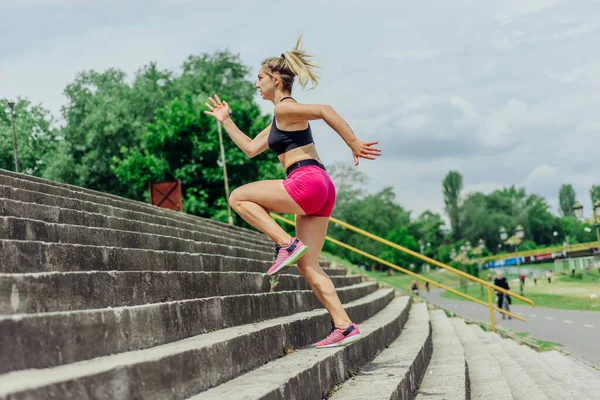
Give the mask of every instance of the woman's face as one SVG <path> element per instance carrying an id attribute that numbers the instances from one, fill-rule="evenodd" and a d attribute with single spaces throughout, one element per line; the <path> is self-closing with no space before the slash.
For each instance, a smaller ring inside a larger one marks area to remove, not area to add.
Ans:
<path id="1" fill-rule="evenodd" d="M 255 86 L 258 90 L 261 96 L 265 100 L 274 100 L 276 86 L 275 85 L 275 78 L 265 72 L 262 67 L 259 71 L 257 80 Z"/>

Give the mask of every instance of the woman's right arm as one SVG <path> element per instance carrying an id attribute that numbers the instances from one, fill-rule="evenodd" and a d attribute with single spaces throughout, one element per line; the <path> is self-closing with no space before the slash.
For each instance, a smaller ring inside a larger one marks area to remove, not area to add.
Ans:
<path id="1" fill-rule="evenodd" d="M 248 157 L 252 158 L 261 153 L 268 147 L 268 136 L 271 128 L 271 124 L 253 139 L 250 138 L 241 131 L 230 118 L 230 108 L 226 101 L 221 101 L 217 95 L 215 95 L 215 99 L 209 96 L 209 101 L 213 104 L 204 103 L 211 111 L 205 111 L 205 114 L 213 116 L 219 123 L 221 123 L 230 137 L 234 142 Z"/>
<path id="2" fill-rule="evenodd" d="M 254 139 L 252 139 L 243 133 L 229 117 L 221 123 L 230 137 L 239 148 L 250 158 L 252 158 L 265 151 L 268 146 L 268 136 L 271 128 L 271 124 L 257 135 Z"/>

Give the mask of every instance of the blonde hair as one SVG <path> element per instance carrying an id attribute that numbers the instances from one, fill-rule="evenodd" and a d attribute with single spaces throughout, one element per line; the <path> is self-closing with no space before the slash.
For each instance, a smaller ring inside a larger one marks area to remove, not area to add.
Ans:
<path id="1" fill-rule="evenodd" d="M 277 73 L 282 82 L 284 90 L 292 91 L 295 76 L 297 76 L 301 86 L 305 88 L 309 82 L 312 82 L 312 89 L 316 88 L 321 78 L 312 70 L 320 66 L 319 62 L 308 60 L 314 55 L 309 55 L 302 47 L 302 34 L 300 34 L 297 39 L 295 47 L 290 51 L 283 52 L 280 57 L 272 57 L 263 61 L 262 65 L 264 72 L 272 76 Z"/>

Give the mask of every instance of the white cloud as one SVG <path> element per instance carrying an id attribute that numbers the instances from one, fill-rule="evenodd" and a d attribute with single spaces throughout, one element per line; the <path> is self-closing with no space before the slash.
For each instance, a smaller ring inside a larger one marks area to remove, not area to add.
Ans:
<path id="1" fill-rule="evenodd" d="M 387 59 L 401 60 L 420 61 L 429 61 L 434 59 L 445 53 L 439 49 L 414 49 L 412 50 L 392 50 L 385 53 L 384 57 Z"/>
<path id="2" fill-rule="evenodd" d="M 523 15 L 537 13 L 555 7 L 565 0 L 499 0 L 495 1 L 495 18 L 503 23 L 507 23 L 512 22 L 514 18 Z"/>
<path id="3" fill-rule="evenodd" d="M 567 83 L 572 83 L 574 82 L 584 84 L 596 85 L 600 85 L 600 62 L 596 62 L 594 63 L 588 64 L 574 70 L 567 75 L 560 78 L 561 81 Z"/>

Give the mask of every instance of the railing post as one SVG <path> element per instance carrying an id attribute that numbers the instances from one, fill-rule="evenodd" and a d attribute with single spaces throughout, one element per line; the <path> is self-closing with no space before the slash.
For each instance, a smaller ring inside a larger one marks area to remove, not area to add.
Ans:
<path id="1" fill-rule="evenodd" d="M 488 301 L 490 312 L 490 317 L 491 327 L 493 332 L 496 332 L 495 323 L 494 308 L 493 304 L 495 303 L 493 301 L 492 288 L 488 286 L 487 288 L 488 294 Z"/>

